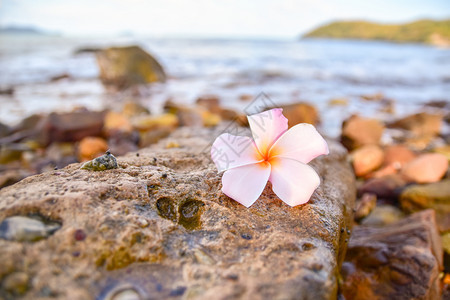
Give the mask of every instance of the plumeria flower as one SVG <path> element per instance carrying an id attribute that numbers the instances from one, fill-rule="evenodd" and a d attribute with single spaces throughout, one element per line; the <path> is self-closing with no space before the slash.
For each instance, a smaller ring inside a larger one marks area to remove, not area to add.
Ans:
<path id="1" fill-rule="evenodd" d="M 320 178 L 313 168 L 306 164 L 315 158 L 329 153 L 328 146 L 325 140 L 317 131 L 313 125 L 304 123 L 296 125 L 288 130 L 288 121 L 282 113 L 282 109 L 276 108 L 257 114 L 248 116 L 249 123 L 253 138 L 242 136 L 237 136 L 226 133 L 221 134 L 212 145 L 211 156 L 219 172 L 225 171 L 222 178 L 222 189 L 223 193 L 247 207 L 251 206 L 260 196 L 268 181 L 271 182 L 273 191 L 281 200 L 291 206 L 307 203 L 315 190 L 320 184 Z"/>

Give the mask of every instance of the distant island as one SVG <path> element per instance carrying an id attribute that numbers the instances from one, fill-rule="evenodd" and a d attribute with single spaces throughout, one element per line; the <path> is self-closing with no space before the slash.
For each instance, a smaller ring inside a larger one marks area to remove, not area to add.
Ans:
<path id="1" fill-rule="evenodd" d="M 15 35 L 58 35 L 58 33 L 54 32 L 45 31 L 35 27 L 29 26 L 8 26 L 4 27 L 0 27 L 0 34 Z"/>
<path id="2" fill-rule="evenodd" d="M 416 21 L 411 23 L 401 24 L 383 24 L 364 21 L 337 21 L 320 27 L 304 35 L 303 38 L 323 38 L 344 39 L 377 40 L 404 43 L 423 43 L 445 47 L 450 47 L 450 19 L 438 21 L 425 19 Z"/>

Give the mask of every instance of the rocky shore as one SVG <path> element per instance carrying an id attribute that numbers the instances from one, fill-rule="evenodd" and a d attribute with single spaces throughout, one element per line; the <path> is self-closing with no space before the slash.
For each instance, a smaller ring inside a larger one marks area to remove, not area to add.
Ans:
<path id="1" fill-rule="evenodd" d="M 450 107 L 446 101 L 429 103 L 431 109 L 388 121 L 353 115 L 344 121 L 339 139 L 328 139 L 331 154 L 310 163 L 321 177 L 322 184 L 307 204 L 291 208 L 278 199 L 268 185 L 259 200 L 248 209 L 221 193 L 221 178 L 210 158 L 211 143 L 222 131 L 248 130 L 245 113 L 224 107 L 218 95 L 203 95 L 191 106 L 168 99 L 161 114 L 152 114 L 147 106 L 135 101 L 127 101 L 115 106 L 115 110 L 93 111 L 78 107 L 71 112 L 33 115 L 12 127 L 0 123 L 0 299 L 213 299 L 436 299 L 450 297 L 450 137 L 444 128 L 448 127 Z M 120 61 L 129 66 L 147 64 L 149 69 L 140 70 L 140 76 L 127 76 L 128 68 L 104 66 L 103 83 L 117 90 L 145 82 L 164 81 L 166 76 L 160 65 L 134 47 L 130 47 L 133 54 Z M 304 101 L 281 106 L 290 126 L 305 122 L 320 126 L 321 115 L 313 104 Z M 393 101 L 380 94 L 363 96 L 361 101 L 378 102 L 389 114 Z M 112 48 L 103 53 L 94 48 L 103 64 L 123 50 Z M 92 168 L 95 164 L 89 161 L 105 154 L 110 168 Z M 348 101 L 344 99 L 331 99 L 329 106 L 346 106 Z M 240 100 L 249 102 L 252 98 L 247 96 Z"/>

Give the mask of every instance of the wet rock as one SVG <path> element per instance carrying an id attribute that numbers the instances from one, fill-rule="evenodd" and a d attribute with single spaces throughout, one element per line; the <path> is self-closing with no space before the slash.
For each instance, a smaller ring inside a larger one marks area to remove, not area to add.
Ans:
<path id="1" fill-rule="evenodd" d="M 115 157 L 108 151 L 103 155 L 85 163 L 81 166 L 81 169 L 96 171 L 101 171 L 113 169 L 117 169 L 118 167 L 117 161 Z"/>
<path id="2" fill-rule="evenodd" d="M 78 158 L 80 162 L 85 162 L 83 161 L 91 160 L 106 152 L 107 149 L 108 151 L 108 145 L 106 141 L 102 138 L 98 137 L 84 137 L 80 142 L 78 146 Z"/>
<path id="3" fill-rule="evenodd" d="M 220 100 L 218 96 L 212 95 L 205 95 L 200 97 L 196 100 L 196 104 L 205 108 L 210 112 L 213 113 L 217 114 L 221 112 Z"/>
<path id="4" fill-rule="evenodd" d="M 439 181 L 443 177 L 447 171 L 449 164 L 447 159 L 444 155 L 437 153 L 427 153 L 419 156 L 404 166 L 401 173 L 407 180 L 411 182 L 422 183 L 430 183 Z"/>
<path id="5" fill-rule="evenodd" d="M 148 131 L 144 131 L 139 133 L 140 138 L 139 139 L 139 146 L 142 147 L 147 147 L 158 142 L 160 140 L 169 136 L 174 130 L 174 128 L 168 127 L 163 127 L 159 128 L 156 128 Z"/>
<path id="6" fill-rule="evenodd" d="M 22 120 L 18 125 L 14 126 L 13 131 L 17 132 L 20 131 L 27 131 L 34 130 L 39 127 L 40 127 L 39 124 L 43 122 L 45 118 L 45 116 L 38 114 L 34 114 L 32 115 L 27 117 Z"/>
<path id="7" fill-rule="evenodd" d="M 442 231 L 450 230 L 450 180 L 447 179 L 439 182 L 422 185 L 412 185 L 406 188 L 400 195 L 400 202 L 403 209 L 409 212 L 414 212 L 425 209 L 430 208 L 434 209 L 436 212 L 436 217 L 439 228 Z"/>
<path id="8" fill-rule="evenodd" d="M 316 107 L 311 104 L 304 102 L 300 102 L 292 104 L 278 106 L 283 109 L 283 115 L 289 120 L 288 123 L 289 127 L 295 126 L 300 123 L 307 123 L 317 125 L 320 121 L 319 115 Z"/>
<path id="9" fill-rule="evenodd" d="M 14 88 L 12 87 L 9 87 L 5 88 L 0 88 L 0 95 L 5 95 L 12 96 L 14 93 Z"/>
<path id="10" fill-rule="evenodd" d="M 179 122 L 178 118 L 175 115 L 168 113 L 157 116 L 144 116 L 133 118 L 132 123 L 134 128 L 140 131 L 147 131 L 162 128 L 174 129 L 178 126 Z"/>
<path id="11" fill-rule="evenodd" d="M 7 240 L 13 241 L 24 242 L 34 242 L 46 238 L 52 234 L 61 227 L 59 224 L 55 223 L 46 224 L 40 220 L 34 219 L 28 217 L 20 216 L 7 217 L 9 218 L 4 219 L 0 225 L 0 238 Z"/>
<path id="12" fill-rule="evenodd" d="M 193 107 L 177 104 L 171 101 L 166 101 L 164 108 L 169 112 L 176 115 L 180 126 L 199 127 L 203 126 L 208 127 L 216 126 L 221 120 L 220 114 L 223 112 L 226 113 L 224 109 L 220 108 L 221 107 L 214 108 L 212 104 L 206 104 L 208 101 L 205 100 L 213 100 L 208 98 L 201 98 L 203 104 L 196 107 Z"/>
<path id="13" fill-rule="evenodd" d="M 394 145 L 386 147 L 385 151 L 384 162 L 383 164 L 386 166 L 392 166 L 396 168 L 396 169 L 400 169 L 407 163 L 414 159 L 416 156 L 409 148 L 403 145 Z"/>
<path id="14" fill-rule="evenodd" d="M 72 78 L 71 77 L 69 74 L 65 73 L 62 73 L 64 74 L 60 74 L 52 77 L 50 79 L 51 82 L 61 81 L 60 80 Z"/>
<path id="15" fill-rule="evenodd" d="M 7 136 L 10 132 L 11 131 L 9 127 L 6 125 L 2 123 L 0 123 L 0 138 Z"/>
<path id="16" fill-rule="evenodd" d="M 396 174 L 391 174 L 393 175 L 389 175 L 377 178 L 372 178 L 366 181 L 358 190 L 361 195 L 365 193 L 369 193 L 377 195 L 378 198 L 387 199 L 397 199 L 405 185 L 406 185 L 406 181 L 400 176 Z"/>
<path id="17" fill-rule="evenodd" d="M 21 144 L 17 143 L 15 144 L 10 144 L 0 145 L 0 164 L 7 164 L 14 161 L 20 160 L 24 151 L 31 150 L 25 144 Z"/>
<path id="18" fill-rule="evenodd" d="M 220 123 L 221 119 L 222 118 L 218 115 L 205 110 L 200 112 L 201 116 L 201 121 L 202 119 L 203 126 L 207 127 L 211 127 L 216 126 Z"/>
<path id="19" fill-rule="evenodd" d="M 329 106 L 347 106 L 349 102 L 349 99 L 345 98 L 336 98 L 329 100 L 328 103 Z"/>
<path id="20" fill-rule="evenodd" d="M 436 227 L 433 210 L 428 210 L 411 216 L 405 219 L 383 227 L 378 228 L 363 226 L 357 226 L 353 231 L 345 261 L 342 268 L 343 281 L 342 288 L 342 293 L 346 299 L 440 299 L 441 291 L 440 287 L 439 274 L 442 269 L 442 247 Z"/>
<path id="21" fill-rule="evenodd" d="M 405 214 L 398 208 L 394 206 L 385 204 L 386 205 L 380 205 L 376 206 L 366 218 L 362 220 L 361 224 L 368 226 L 382 226 L 390 224 L 399 221 L 405 217 Z"/>
<path id="22" fill-rule="evenodd" d="M 90 136 L 101 136 L 103 127 L 103 123 L 104 113 L 99 112 L 79 111 L 81 112 L 64 113 L 60 114 L 52 113 L 48 116 L 41 132 L 41 144 L 47 145 L 53 142 L 72 142 L 79 141 L 85 137 Z"/>
<path id="23" fill-rule="evenodd" d="M 0 253 L 3 260 L 23 262 L 27 267 L 23 270 L 29 277 L 32 284 L 24 297 L 31 299 L 42 297 L 43 291 L 67 299 L 101 299 L 111 288 L 125 284 L 133 287 L 143 298 L 172 299 L 298 299 L 300 294 L 313 299 L 332 299 L 337 297 L 338 275 L 352 224 L 355 192 L 353 173 L 348 163 L 345 148 L 329 139 L 330 155 L 315 160 L 310 164 L 321 175 L 322 183 L 307 204 L 292 208 L 282 202 L 272 191 L 269 184 L 258 201 L 248 209 L 221 193 L 221 176 L 210 159 L 210 140 L 224 129 L 195 129 L 183 128 L 175 131 L 170 137 L 149 148 L 139 150 L 139 157 L 134 153 L 118 158 L 121 168 L 104 172 L 88 172 L 79 169 L 79 165 L 71 165 L 63 169 L 27 178 L 13 186 L 0 190 L 0 220 L 18 212 L 40 211 L 62 220 L 64 226 L 48 239 L 32 244 L 0 240 Z M 81 229 L 87 234 L 82 242 L 74 239 L 74 231 Z M 166 149 L 168 141 L 175 141 L 181 147 Z"/>
<path id="24" fill-rule="evenodd" d="M 113 135 L 117 132 L 131 133 L 132 129 L 133 129 L 131 124 L 128 118 L 124 115 L 116 112 L 110 111 L 105 115 L 104 124 L 104 130 L 107 136 L 109 136 Z"/>
<path id="25" fill-rule="evenodd" d="M 414 114 L 401 119 L 389 124 L 388 127 L 393 128 L 398 128 L 405 129 L 409 131 L 418 136 L 422 136 L 427 135 L 435 136 L 439 134 L 441 129 L 441 124 L 444 116 L 437 114 L 432 114 L 423 112 L 423 113 Z"/>
<path id="26" fill-rule="evenodd" d="M 394 166 L 396 165 L 386 165 L 388 166 L 384 166 L 379 169 L 364 176 L 365 179 L 386 177 L 385 176 L 397 174 L 398 170 L 399 169 Z"/>
<path id="27" fill-rule="evenodd" d="M 353 166 L 356 176 L 363 176 L 380 167 L 383 161 L 384 157 L 384 153 L 382 149 L 378 146 L 374 145 L 366 145 L 356 150 L 351 153 L 353 163 L 352 161 Z"/>
<path id="28" fill-rule="evenodd" d="M 141 104 L 134 101 L 127 101 L 124 105 L 122 109 L 122 114 L 128 118 L 141 115 L 148 115 L 151 113 L 150 112 L 146 107 Z"/>
<path id="29" fill-rule="evenodd" d="M 162 67 L 156 59 L 138 46 L 131 46 L 127 47 L 114 47 L 101 50 L 96 52 L 97 62 L 100 69 L 100 78 L 105 85 L 112 85 L 119 89 L 126 88 L 138 84 L 143 84 L 155 82 L 164 82 L 166 79 L 166 75 Z"/>
<path id="30" fill-rule="evenodd" d="M 375 194 L 366 193 L 362 195 L 361 199 L 357 202 L 355 216 L 354 216 L 357 221 L 362 219 L 371 213 L 371 212 L 376 206 L 377 198 Z"/>
<path id="31" fill-rule="evenodd" d="M 245 118 L 247 117 L 243 114 L 239 113 L 236 111 L 232 109 L 228 109 L 222 108 L 219 112 L 219 114 L 218 114 L 222 120 L 234 121 L 238 121 L 241 118 Z"/>
<path id="32" fill-rule="evenodd" d="M 342 144 L 348 149 L 352 150 L 365 145 L 374 144 L 378 144 L 381 138 L 384 129 L 384 125 L 377 120 L 373 119 L 368 119 L 362 118 L 358 116 L 353 116 L 348 119 L 344 121 L 342 129 L 341 140 Z"/>
<path id="33" fill-rule="evenodd" d="M 380 93 L 374 93 L 376 94 L 372 94 L 362 95 L 360 96 L 362 100 L 369 101 L 380 101 L 384 99 L 386 99 L 385 98 L 384 94 Z"/>
<path id="34" fill-rule="evenodd" d="M 82 47 L 80 48 L 79 48 L 74 51 L 74 55 L 76 55 L 88 53 L 96 53 L 96 52 L 101 50 L 100 48 L 92 47 Z"/>

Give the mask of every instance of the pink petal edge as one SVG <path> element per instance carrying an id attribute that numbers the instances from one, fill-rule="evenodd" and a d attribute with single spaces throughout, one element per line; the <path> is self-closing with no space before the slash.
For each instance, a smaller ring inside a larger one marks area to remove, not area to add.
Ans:
<path id="1" fill-rule="evenodd" d="M 215 164 L 219 172 L 245 165 L 257 163 L 262 160 L 257 160 L 258 151 L 254 142 L 250 137 L 240 136 L 235 136 L 227 133 L 223 133 L 215 140 L 211 148 L 211 157 Z"/>
<path id="2" fill-rule="evenodd" d="M 320 184 L 320 177 L 312 167 L 292 159 L 277 157 L 272 164 L 272 169 L 270 177 L 273 192 L 283 201 L 287 204 L 293 207 L 308 202 L 314 192 Z"/>
<path id="3" fill-rule="evenodd" d="M 301 123 L 294 126 L 284 133 L 275 143 L 272 147 L 271 150 L 275 157 L 280 157 L 293 159 L 306 164 L 315 158 L 321 155 L 325 155 L 329 154 L 329 149 L 327 143 L 313 125 L 305 123 Z"/>
<path id="4" fill-rule="evenodd" d="M 280 108 L 275 108 L 264 112 L 252 115 L 247 117 L 249 122 L 253 137 L 255 141 L 257 147 L 261 154 L 267 153 L 270 148 L 281 135 L 287 131 L 288 127 L 288 120 L 282 113 L 283 110 Z"/>
<path id="5" fill-rule="evenodd" d="M 223 193 L 248 208 L 258 199 L 265 187 L 269 178 L 271 171 L 270 163 L 259 163 L 257 164 L 251 164 L 227 170 L 223 175 L 222 180 L 223 187 L 222 188 Z"/>

